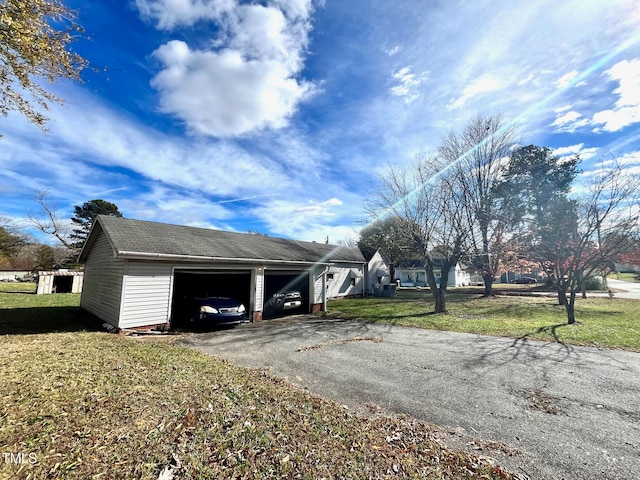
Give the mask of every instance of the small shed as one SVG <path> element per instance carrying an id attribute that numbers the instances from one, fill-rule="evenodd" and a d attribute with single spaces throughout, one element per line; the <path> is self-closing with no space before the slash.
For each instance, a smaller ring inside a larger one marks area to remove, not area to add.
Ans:
<path id="1" fill-rule="evenodd" d="M 81 293 L 83 287 L 84 271 L 57 270 L 52 271 L 38 271 L 37 294 L 68 293 Z"/>

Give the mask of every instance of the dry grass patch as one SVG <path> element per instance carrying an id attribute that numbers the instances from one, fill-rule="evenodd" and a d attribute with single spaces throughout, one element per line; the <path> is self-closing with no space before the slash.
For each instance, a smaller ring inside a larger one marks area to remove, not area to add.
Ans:
<path id="1" fill-rule="evenodd" d="M 0 478 L 46 478 L 97 479 L 120 478 L 155 479 L 171 464 L 175 479 L 230 478 L 417 478 L 436 479 L 513 478 L 511 474 L 483 457 L 447 449 L 429 426 L 406 416 L 378 416 L 367 418 L 350 413 L 336 404 L 314 396 L 264 372 L 241 368 L 183 347 L 92 332 L 0 336 L 0 392 L 0 451 L 35 456 L 37 463 L 0 463 Z"/>

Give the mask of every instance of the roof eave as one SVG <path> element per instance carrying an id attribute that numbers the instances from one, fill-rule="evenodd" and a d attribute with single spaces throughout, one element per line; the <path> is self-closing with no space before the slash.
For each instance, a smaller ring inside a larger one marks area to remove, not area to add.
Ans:
<path id="1" fill-rule="evenodd" d="M 96 216 L 91 229 L 77 257 L 78 263 L 85 263 L 90 251 L 93 246 L 100 231 L 103 233 L 113 251 L 115 257 L 117 254 L 114 244 L 107 231 L 101 223 L 100 218 L 104 215 L 100 214 Z"/>
<path id="2" fill-rule="evenodd" d="M 328 266 L 332 264 L 328 262 L 291 261 L 293 260 L 277 260 L 258 258 L 241 258 L 225 257 L 205 256 L 187 255 L 143 252 L 125 251 L 118 251 L 117 256 L 121 258 L 136 260 L 157 260 L 176 261 L 199 262 L 215 262 L 238 263 L 274 264 L 298 265 L 308 267 L 308 266 L 319 265 Z"/>

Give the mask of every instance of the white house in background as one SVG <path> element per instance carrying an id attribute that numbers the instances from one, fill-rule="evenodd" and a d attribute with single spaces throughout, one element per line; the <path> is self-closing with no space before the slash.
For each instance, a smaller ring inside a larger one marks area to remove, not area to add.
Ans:
<path id="1" fill-rule="evenodd" d="M 378 249 L 368 263 L 368 285 L 370 290 L 374 288 L 377 285 L 383 286 L 384 285 L 388 285 L 392 283 L 391 274 L 390 261 L 384 252 Z"/>
<path id="2" fill-rule="evenodd" d="M 640 273 L 640 266 L 630 264 L 614 263 L 614 270 L 618 272 L 627 272 Z"/>
<path id="3" fill-rule="evenodd" d="M 396 283 L 392 280 L 393 271 L 390 260 L 382 250 L 378 249 L 368 263 L 368 272 L 367 276 L 368 294 L 375 296 L 388 297 L 392 297 L 396 295 Z"/>
<path id="4" fill-rule="evenodd" d="M 333 299 L 341 297 L 354 296 L 364 296 L 366 293 L 366 262 L 334 261 L 332 265 L 328 268 L 326 275 L 326 295 L 327 299 Z"/>
<path id="5" fill-rule="evenodd" d="M 422 261 L 418 260 L 414 260 L 401 263 L 395 268 L 395 280 L 398 285 L 402 287 L 428 287 L 426 274 L 426 270 Z M 470 284 L 470 273 L 459 263 L 449 271 L 447 286 L 452 287 L 466 286 Z M 440 282 L 441 274 L 441 268 L 435 266 L 434 271 L 437 282 Z"/>
<path id="6" fill-rule="evenodd" d="M 11 282 L 18 281 L 31 272 L 27 271 L 8 270 L 0 269 L 0 282 Z"/>
<path id="7" fill-rule="evenodd" d="M 423 261 L 419 260 L 412 260 L 400 263 L 395 269 L 392 279 L 390 266 L 391 262 L 380 248 L 368 262 L 368 285 L 369 293 L 373 294 L 375 289 L 378 285 L 383 287 L 392 284 L 403 287 L 428 287 L 426 272 Z M 464 266 L 458 263 L 455 268 L 450 270 L 447 284 L 449 287 L 466 286 L 470 284 L 471 280 L 470 274 Z M 441 269 L 437 266 L 434 270 L 436 279 L 439 283 Z"/>

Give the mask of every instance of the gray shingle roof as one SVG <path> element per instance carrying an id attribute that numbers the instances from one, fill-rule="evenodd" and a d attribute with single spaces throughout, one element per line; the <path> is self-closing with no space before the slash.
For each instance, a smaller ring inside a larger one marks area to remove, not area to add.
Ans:
<path id="1" fill-rule="evenodd" d="M 112 246 L 119 255 L 124 255 L 136 253 L 172 256 L 184 256 L 235 259 L 259 259 L 271 261 L 299 262 L 310 263 L 357 262 L 366 263 L 360 249 L 354 248 L 255 235 L 130 219 L 99 215 L 87 242 L 80 255 L 80 261 L 84 262 L 100 228 L 104 231 Z"/>

